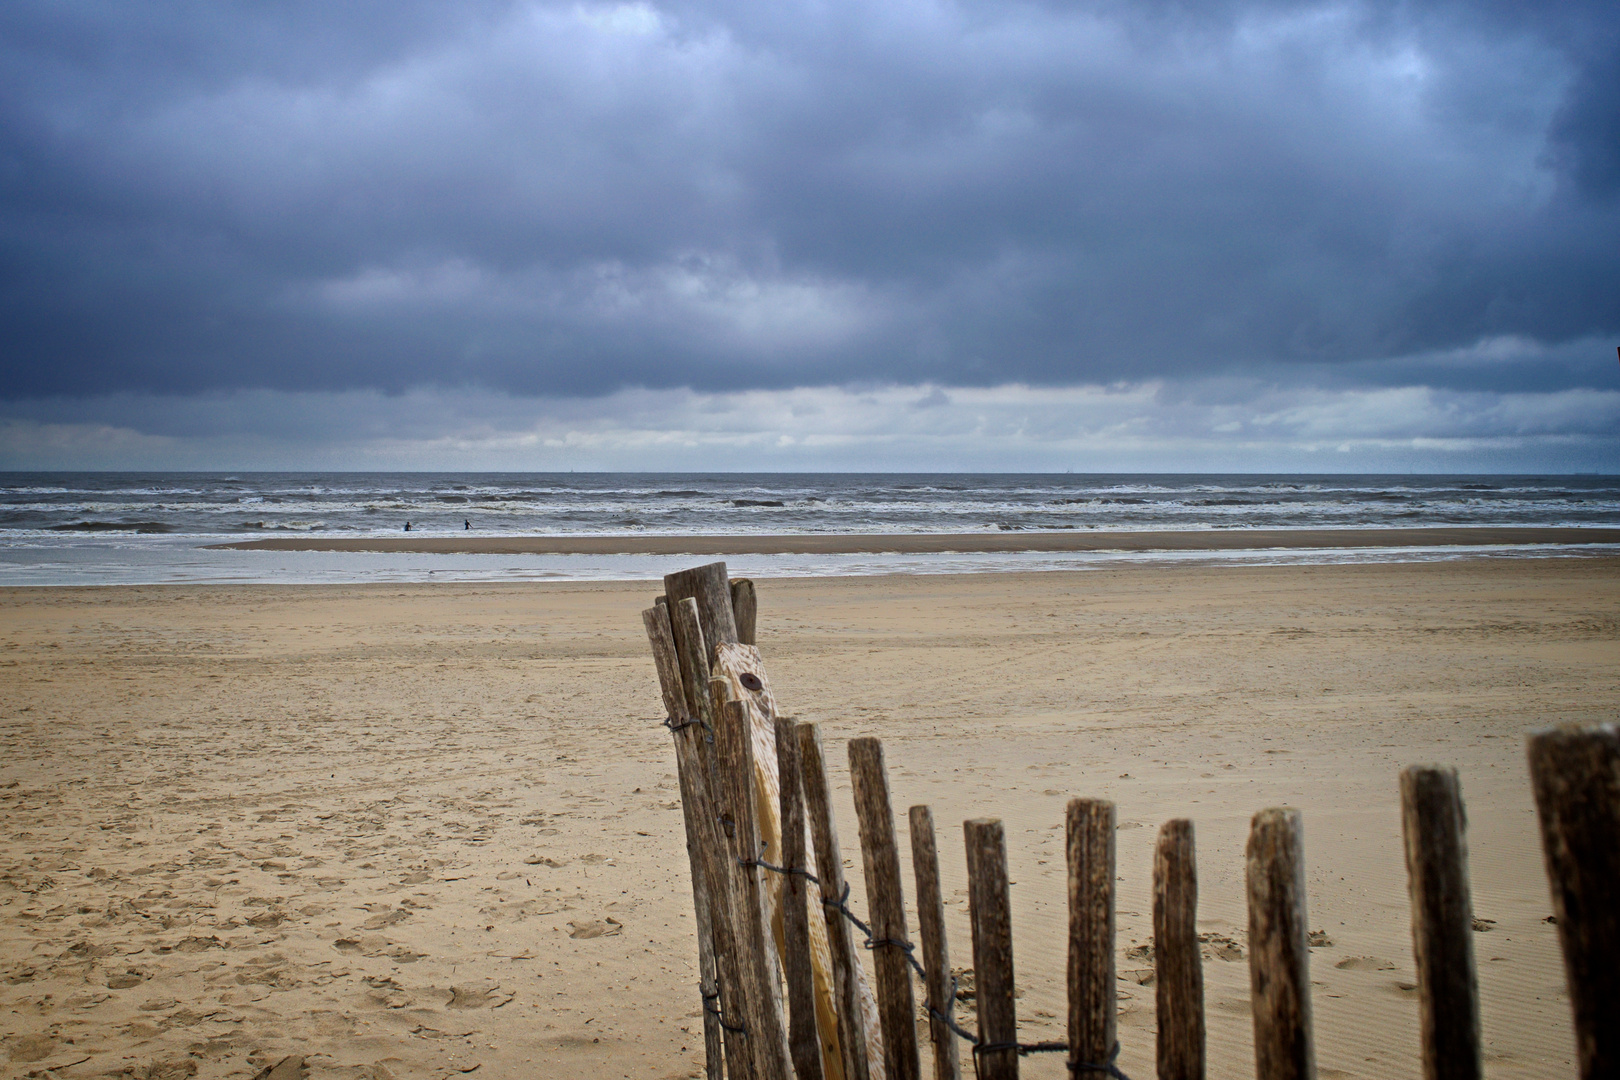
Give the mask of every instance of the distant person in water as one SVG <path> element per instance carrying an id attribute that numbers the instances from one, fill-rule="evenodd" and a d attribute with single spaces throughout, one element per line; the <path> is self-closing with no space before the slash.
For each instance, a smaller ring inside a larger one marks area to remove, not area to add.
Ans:
<path id="1" fill-rule="evenodd" d="M 464 530 L 470 531 L 470 519 L 464 519 Z"/>
<path id="2" fill-rule="evenodd" d="M 411 522 L 407 521 L 404 526 L 404 531 L 409 532 L 411 527 L 410 523 Z"/>

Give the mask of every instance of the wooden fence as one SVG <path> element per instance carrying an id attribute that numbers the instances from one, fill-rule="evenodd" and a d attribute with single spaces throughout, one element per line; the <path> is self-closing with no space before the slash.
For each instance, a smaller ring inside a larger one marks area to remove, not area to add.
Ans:
<path id="1" fill-rule="evenodd" d="M 918 1017 L 926 1017 L 934 1080 L 959 1080 L 964 1060 L 984 1080 L 1012 1080 L 1027 1053 L 1062 1053 L 1071 1076 L 1125 1078 L 1116 1065 L 1115 908 L 1115 808 L 1105 800 L 1075 798 L 1067 806 L 1068 933 L 1068 1039 L 1029 1045 L 1018 1040 L 1005 835 L 997 818 L 964 822 L 977 1031 L 957 1023 L 932 815 L 925 805 L 908 811 L 920 941 L 912 943 L 906 921 L 894 817 L 880 740 L 860 737 L 847 744 L 870 915 L 864 922 L 850 909 L 818 728 L 780 716 L 754 638 L 756 599 L 751 581 L 729 581 L 723 562 L 666 576 L 664 593 L 644 615 L 676 751 L 697 925 L 708 1080 L 921 1080 Z M 1574 1020 L 1580 1077 L 1620 1080 L 1620 734 L 1614 725 L 1541 730 L 1529 736 L 1529 763 Z M 1416 765 L 1400 773 L 1400 787 L 1419 998 L 1422 1072 L 1426 1080 L 1479 1080 L 1482 1070 L 1464 805 L 1455 769 Z M 1258 1080 L 1311 1080 L 1315 1077 L 1301 812 L 1272 807 L 1254 814 L 1246 852 L 1251 1004 Z M 1193 822 L 1176 818 L 1159 829 L 1154 861 L 1153 914 L 1158 1076 L 1163 1080 L 1201 1080 L 1206 1075 L 1202 963 L 1196 927 L 1197 881 Z M 863 947 L 873 952 L 871 988 L 858 954 Z M 921 1011 L 914 997 L 914 971 L 924 991 Z"/>

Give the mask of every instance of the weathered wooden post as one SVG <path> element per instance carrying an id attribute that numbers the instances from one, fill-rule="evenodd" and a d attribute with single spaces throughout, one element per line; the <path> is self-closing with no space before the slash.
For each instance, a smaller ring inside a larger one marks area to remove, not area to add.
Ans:
<path id="1" fill-rule="evenodd" d="M 783 965 L 788 1002 L 790 1052 L 796 1080 L 819 1080 L 823 1077 L 820 1038 L 816 1017 L 808 905 L 810 897 L 809 884 L 801 872 L 806 868 L 804 801 L 801 786 L 800 748 L 792 719 L 776 717 L 775 730 L 779 780 L 783 869 L 789 870 L 782 891 Z"/>
<path id="2" fill-rule="evenodd" d="M 756 645 L 757 598 L 754 582 L 749 579 L 741 578 L 730 581 L 732 605 L 737 631 L 737 639 L 741 644 Z"/>
<path id="3" fill-rule="evenodd" d="M 911 975 L 905 949 L 909 941 L 904 912 L 898 851 L 881 741 L 869 737 L 849 740 L 848 752 L 863 855 L 874 950 L 877 1000 L 884 1041 L 887 1080 L 919 1080 L 920 1068 L 914 1016 L 915 1009 Z"/>
<path id="4" fill-rule="evenodd" d="M 723 1069 L 721 1026 L 709 1003 L 718 1004 L 718 972 L 708 890 L 700 850 L 705 822 L 696 816 L 706 796 L 693 789 L 702 782 L 701 770 L 687 749 L 684 729 L 673 731 L 694 901 L 694 910 L 699 948 L 700 992 L 702 998 L 707 1080 L 721 1080 Z M 689 714 L 679 670 L 679 661 L 669 624 L 667 606 L 658 604 L 642 613 L 659 675 L 666 714 L 673 725 L 683 722 Z"/>
<path id="5" fill-rule="evenodd" d="M 976 1050 L 978 1080 L 1018 1080 L 1019 1064 L 1010 910 L 1010 893 L 1003 825 L 999 819 L 969 819 L 964 824 L 975 979 L 979 1026 L 979 1045 Z"/>
<path id="6" fill-rule="evenodd" d="M 935 1080 L 960 1080 L 960 1066 L 955 1034 L 944 1020 L 953 1018 L 955 1000 L 944 923 L 944 908 L 940 881 L 934 822 L 928 805 L 910 807 L 909 821 L 919 921 L 919 935 L 923 952 L 930 1031 L 933 1048 Z"/>
<path id="7" fill-rule="evenodd" d="M 718 829 L 715 796 L 700 747 L 706 746 L 702 727 L 682 726 L 673 731 L 699 942 L 700 990 L 703 1000 L 707 1080 L 720 1080 L 722 1039 L 720 1010 L 734 1028 L 744 1026 L 743 990 L 733 920 L 733 899 L 730 868 L 726 864 L 727 846 Z M 666 713 L 677 725 L 690 718 L 666 605 L 656 605 L 642 613 L 657 667 Z M 752 1052 L 742 1031 L 727 1031 L 723 1040 L 727 1074 L 734 1080 L 753 1077 Z"/>
<path id="8" fill-rule="evenodd" d="M 1246 852 L 1251 989 L 1258 1080 L 1315 1080 L 1315 1068 L 1308 966 L 1309 955 L 1301 816 L 1296 809 L 1275 808 L 1259 811 L 1252 820 Z"/>
<path id="9" fill-rule="evenodd" d="M 705 642 L 711 652 L 704 659 L 712 663 L 712 651 L 718 644 L 739 641 L 731 591 L 725 562 L 718 562 L 665 575 L 665 591 L 672 606 L 687 598 L 695 599 Z"/>
<path id="10" fill-rule="evenodd" d="M 1068 803 L 1066 821 L 1069 917 L 1068 980 L 1068 1037 L 1070 1061 L 1098 1067 L 1110 1063 L 1116 1040 L 1117 990 L 1115 984 L 1115 914 L 1114 891 L 1115 867 L 1115 804 L 1106 800 L 1077 798 Z"/>
<path id="11" fill-rule="evenodd" d="M 845 1076 L 851 1080 L 869 1080 L 870 1073 L 859 981 L 859 960 L 850 927 L 839 910 L 827 904 L 840 902 L 846 888 L 824 754 L 818 728 L 813 722 L 795 725 L 801 749 L 801 779 L 810 823 L 833 967 L 838 1013 L 838 1030 Z"/>
<path id="12" fill-rule="evenodd" d="M 688 709 L 687 715 L 701 723 L 705 731 L 712 735 L 714 728 L 714 717 L 708 689 L 710 678 L 710 655 L 702 629 L 696 601 L 690 597 L 663 607 L 668 608 L 674 642 L 676 646 Z M 706 767 L 712 768 L 712 752 L 704 754 Z"/>
<path id="13" fill-rule="evenodd" d="M 1204 1080 L 1206 1074 L 1204 989 L 1200 947 L 1197 932 L 1197 882 L 1193 823 L 1186 819 L 1174 819 L 1161 826 L 1155 851 L 1153 889 L 1154 958 L 1157 1026 L 1157 1071 L 1159 1080 Z"/>
<path id="14" fill-rule="evenodd" d="M 753 1053 L 754 1068 L 760 1080 L 789 1080 L 791 1072 L 780 1000 L 770 960 L 773 951 L 765 918 L 763 870 L 756 864 L 760 854 L 759 835 L 753 800 L 754 763 L 747 706 L 740 702 L 719 700 L 725 683 L 716 679 L 710 695 L 716 699 L 718 756 L 722 781 L 729 786 L 723 804 L 732 822 L 731 864 L 734 878 L 741 975 L 745 990 L 747 1041 Z"/>
<path id="15" fill-rule="evenodd" d="M 1402 819 L 1418 986 L 1422 1069 L 1425 1080 L 1481 1080 L 1482 1068 L 1472 909 L 1467 861 L 1466 820 L 1456 769 L 1415 765 L 1401 772 Z"/>
<path id="16" fill-rule="evenodd" d="M 1537 731 L 1530 736 L 1527 753 L 1538 812 L 1553 909 L 1564 960 L 1582 1080 L 1609 1080 L 1620 1075 L 1620 850 L 1620 730 L 1613 723 L 1584 727 L 1564 726 Z"/>

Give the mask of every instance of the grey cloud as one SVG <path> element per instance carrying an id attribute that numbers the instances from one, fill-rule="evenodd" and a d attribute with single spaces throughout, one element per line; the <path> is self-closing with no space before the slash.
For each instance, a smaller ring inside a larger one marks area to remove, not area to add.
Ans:
<path id="1" fill-rule="evenodd" d="M 0 30 L 0 323 L 4 396 L 483 387 L 520 394 L 602 394 L 630 385 L 732 389 L 879 381 L 957 386 L 1235 374 L 1365 385 L 1425 384 L 1464 390 L 1552 390 L 1615 385 L 1606 336 L 1620 332 L 1619 18 L 1606 4 L 1508 5 L 1235 2 L 1203 4 L 761 4 L 7 5 Z M 1479 341 L 1523 339 L 1519 361 L 1471 354 Z"/>

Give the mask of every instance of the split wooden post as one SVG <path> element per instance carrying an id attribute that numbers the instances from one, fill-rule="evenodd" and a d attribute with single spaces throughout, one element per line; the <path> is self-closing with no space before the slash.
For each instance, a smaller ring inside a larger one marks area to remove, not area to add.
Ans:
<path id="1" fill-rule="evenodd" d="M 1309 955 L 1301 814 L 1293 809 L 1271 807 L 1254 815 L 1246 850 L 1251 995 L 1258 1080 L 1315 1080 L 1315 1067 L 1308 965 Z"/>
<path id="2" fill-rule="evenodd" d="M 774 720 L 780 789 L 781 853 L 782 866 L 789 871 L 782 891 L 783 965 L 788 1001 L 790 1054 L 796 1080 L 819 1080 L 823 1077 L 820 1040 L 815 1007 L 814 982 L 810 951 L 809 884 L 802 873 L 806 868 L 804 801 L 801 788 L 800 749 L 791 718 L 778 717 Z"/>
<path id="3" fill-rule="evenodd" d="M 774 972 L 770 969 L 769 930 L 765 923 L 763 870 L 756 864 L 761 851 L 753 800 L 754 766 L 749 718 L 746 703 L 716 701 L 719 770 L 728 789 L 723 802 L 731 821 L 731 869 L 736 886 L 734 895 L 741 974 L 745 989 L 746 1040 L 751 1049 L 755 1075 L 761 1080 L 790 1080 L 791 1068 Z"/>
<path id="4" fill-rule="evenodd" d="M 897 842 L 881 742 L 874 737 L 850 739 L 848 749 L 855 806 L 857 812 L 869 906 L 878 1009 L 884 1042 L 887 1080 L 919 1080 L 920 1067 L 915 1024 L 915 1006 L 908 955 L 910 945 L 905 918 Z"/>
<path id="5" fill-rule="evenodd" d="M 1018 1080 L 1019 1064 L 1010 910 L 1010 894 L 1003 825 L 999 819 L 969 819 L 964 825 L 979 1035 L 976 1070 L 979 1080 Z"/>
<path id="6" fill-rule="evenodd" d="M 1620 922 L 1615 906 L 1620 893 L 1620 744 L 1620 730 L 1613 723 L 1583 727 L 1565 726 L 1533 732 L 1528 743 L 1529 764 L 1541 829 L 1544 854 L 1572 1009 L 1581 1077 L 1586 1080 L 1620 1076 Z"/>
<path id="7" fill-rule="evenodd" d="M 795 725 L 801 751 L 801 779 L 816 857 L 823 910 L 833 962 L 839 1037 L 846 1079 L 871 1080 L 857 973 L 860 963 L 850 926 L 839 910 L 831 905 L 841 902 L 846 888 L 824 754 L 818 728 L 813 722 Z"/>
<path id="8" fill-rule="evenodd" d="M 755 584 L 751 579 L 740 578 L 730 581 L 731 599 L 739 644 L 756 645 L 757 599 Z"/>
<path id="9" fill-rule="evenodd" d="M 954 987 L 949 964 L 934 823 L 930 807 L 920 804 L 909 809 L 909 821 L 919 921 L 919 935 L 922 946 L 930 1030 L 933 1047 L 935 1080 L 960 1080 L 960 1064 L 955 1034 L 942 1018 L 952 1019 L 954 1011 Z"/>
<path id="10" fill-rule="evenodd" d="M 1424 1080 L 1481 1080 L 1482 1070 L 1476 966 L 1473 944 L 1473 920 L 1467 863 L 1466 818 L 1456 769 L 1436 766 L 1412 766 L 1401 772 L 1402 819 L 1419 998 L 1421 1057 Z"/>
<path id="11" fill-rule="evenodd" d="M 1068 1037 L 1070 1061 L 1100 1068 L 1111 1062 L 1116 1041 L 1117 996 L 1114 949 L 1115 929 L 1115 805 L 1108 800 L 1077 798 L 1068 803 L 1066 823 L 1069 917 L 1068 982 Z"/>
<path id="12" fill-rule="evenodd" d="M 1200 947 L 1197 932 L 1197 882 L 1193 823 L 1187 819 L 1174 819 L 1161 826 L 1155 851 L 1153 883 L 1153 911 L 1157 1033 L 1157 1073 L 1160 1080 L 1204 1080 L 1206 1074 L 1204 992 Z"/>
<path id="13" fill-rule="evenodd" d="M 695 917 L 698 924 L 701 991 L 704 995 L 705 1044 L 708 1080 L 716 1080 L 723 1016 L 733 1028 L 745 1027 L 745 997 L 734 917 L 736 905 L 728 847 L 718 825 L 717 792 L 710 787 L 710 774 L 698 749 L 706 745 L 702 727 L 687 726 L 673 733 L 693 884 Z M 672 718 L 686 716 L 682 705 L 685 697 L 678 666 L 672 661 L 675 648 L 666 605 L 656 605 L 643 614 L 658 669 L 666 707 Z M 753 1080 L 752 1050 L 742 1030 L 726 1030 L 723 1036 L 727 1080 Z M 716 1001 L 722 1013 L 717 1016 L 709 1006 Z M 703 957 L 708 938 L 708 958 Z"/>
<path id="14" fill-rule="evenodd" d="M 666 575 L 664 579 L 666 593 L 672 606 L 690 597 L 696 601 L 704 640 L 711 653 L 705 654 L 705 663 L 712 662 L 712 651 L 718 644 L 739 641 L 726 565 L 722 561 Z"/>
<path id="15" fill-rule="evenodd" d="M 713 708 L 708 691 L 710 676 L 710 657 L 696 601 L 690 597 L 669 605 L 673 635 L 678 652 L 689 717 L 699 720 L 706 732 L 712 733 L 714 729 Z M 712 752 L 705 755 L 705 763 L 712 766 Z"/>

